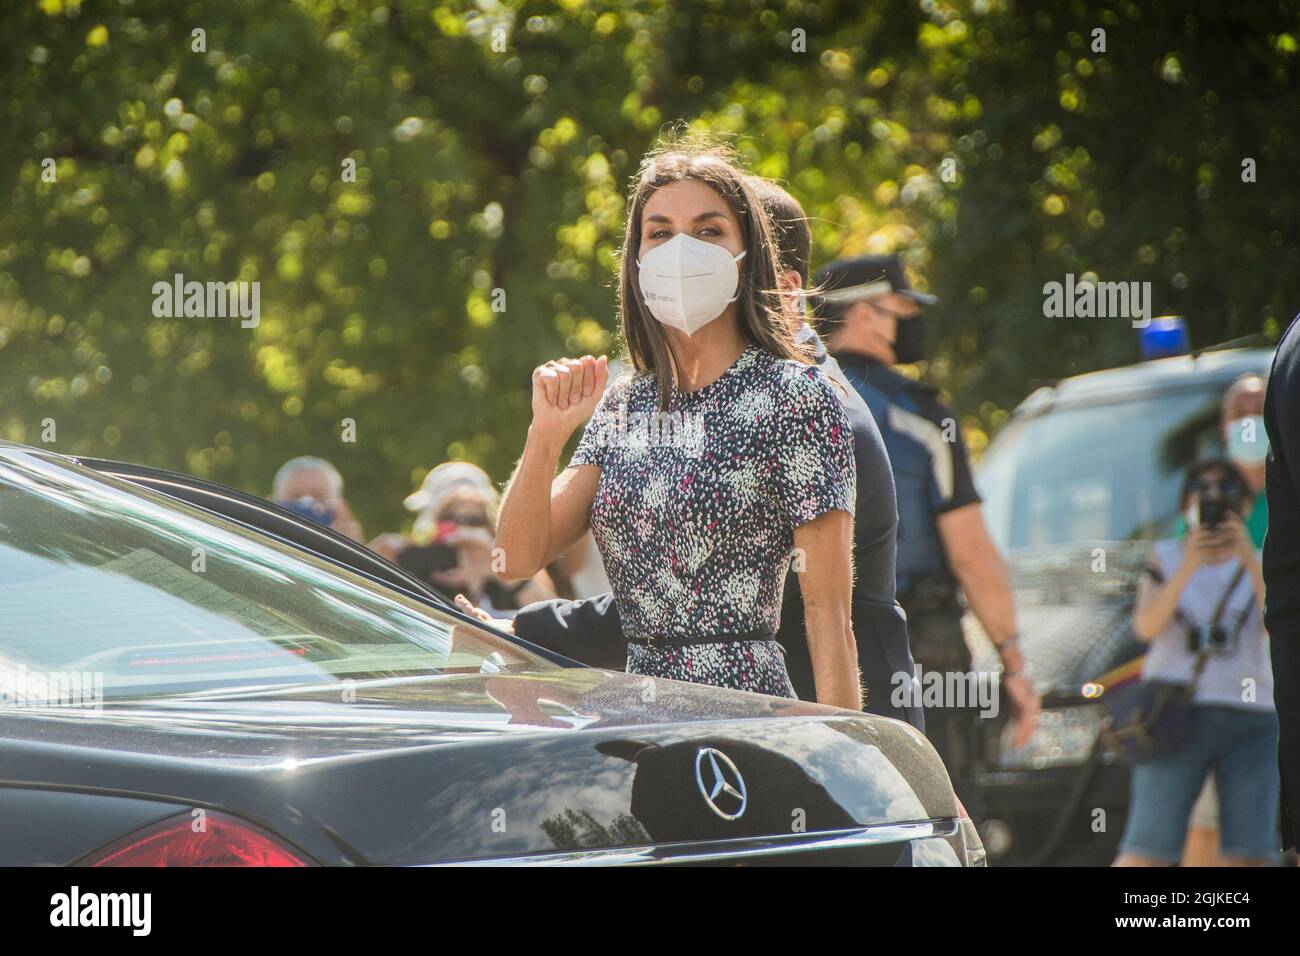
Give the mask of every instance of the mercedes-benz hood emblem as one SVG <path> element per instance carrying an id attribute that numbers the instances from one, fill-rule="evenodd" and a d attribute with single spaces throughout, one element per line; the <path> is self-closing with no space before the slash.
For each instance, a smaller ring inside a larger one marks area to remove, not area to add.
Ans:
<path id="1" fill-rule="evenodd" d="M 700 791 L 710 809 L 724 820 L 735 820 L 742 816 L 747 806 L 747 791 L 744 779 L 733 761 L 719 750 L 709 747 L 700 747 L 695 758 L 695 776 Z"/>

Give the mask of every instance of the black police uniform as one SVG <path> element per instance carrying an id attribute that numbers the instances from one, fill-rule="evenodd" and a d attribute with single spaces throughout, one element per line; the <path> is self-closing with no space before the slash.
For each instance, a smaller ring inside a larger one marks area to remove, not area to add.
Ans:
<path id="1" fill-rule="evenodd" d="M 979 503 L 966 448 L 954 416 L 933 387 L 910 378 L 872 358 L 844 351 L 834 353 L 848 382 L 860 393 L 878 423 L 893 471 L 899 516 L 896 568 L 898 600 L 906 612 L 910 649 L 921 681 L 916 693 L 924 694 L 926 674 L 970 673 L 971 657 L 962 632 L 958 589 L 939 534 L 938 518 L 946 512 Z M 983 733 L 977 702 L 968 700 L 966 707 L 925 707 L 925 731 L 947 767 L 959 797 L 977 820 L 982 806 L 976 779 L 980 770 Z M 831 264 L 818 273 L 813 286 L 830 294 L 818 303 L 818 315 L 834 318 L 848 303 L 894 292 L 927 304 L 936 300 L 909 289 L 899 261 L 894 256 L 865 256 Z M 895 345 L 900 361 L 916 361 L 921 357 L 920 318 L 899 319 L 899 337 Z"/>

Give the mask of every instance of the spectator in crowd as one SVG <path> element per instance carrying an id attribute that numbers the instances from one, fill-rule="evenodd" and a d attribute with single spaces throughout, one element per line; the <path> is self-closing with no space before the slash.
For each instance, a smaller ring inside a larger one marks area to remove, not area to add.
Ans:
<path id="1" fill-rule="evenodd" d="M 1221 832 L 1220 861 L 1226 865 L 1264 865 L 1276 860 L 1278 847 L 1278 771 L 1276 757 L 1278 725 L 1263 617 L 1264 583 L 1257 550 L 1244 520 L 1252 499 L 1248 484 L 1232 461 L 1211 458 L 1191 467 L 1179 499 L 1189 532 L 1154 543 L 1140 582 L 1133 617 L 1133 633 L 1149 646 L 1142 678 L 1192 686 L 1194 722 L 1188 738 L 1172 753 L 1137 764 L 1133 772 L 1130 813 L 1116 866 L 1152 866 L 1177 864 L 1183 851 L 1190 813 L 1208 773 L 1215 772 Z"/>
<path id="2" fill-rule="evenodd" d="M 547 569 L 556 585 L 557 594 L 568 600 L 584 600 L 610 592 L 610 585 L 594 537 L 589 531 L 574 545 L 552 562 Z"/>
<path id="3" fill-rule="evenodd" d="M 1245 519 L 1248 532 L 1256 549 L 1263 549 L 1268 517 L 1267 496 L 1264 490 L 1268 440 L 1263 418 L 1266 393 L 1266 380 L 1258 374 L 1248 373 L 1239 377 L 1225 392 L 1221 405 L 1220 425 L 1223 442 L 1229 459 L 1235 464 L 1246 482 L 1250 495 Z M 1208 777 L 1193 809 L 1182 864 L 1189 866 L 1208 866 L 1216 863 L 1218 850 L 1218 804 L 1213 772 Z M 1180 533 L 1186 530 L 1185 521 L 1180 523 Z"/>
<path id="4" fill-rule="evenodd" d="M 1251 373 L 1239 377 L 1225 393 L 1221 408 L 1221 425 L 1227 456 L 1237 467 L 1247 484 L 1250 494 L 1245 520 L 1248 532 L 1257 549 L 1263 547 L 1268 524 L 1268 499 L 1265 493 L 1266 462 L 1268 457 L 1269 443 L 1264 418 L 1267 384 L 1265 377 Z"/>
<path id="5" fill-rule="evenodd" d="M 416 513 L 410 539 L 392 533 L 379 536 L 370 547 L 449 594 L 465 593 L 493 617 L 508 616 L 525 603 L 556 597 L 554 587 L 546 571 L 510 585 L 498 577 L 493 544 L 500 498 L 487 473 L 469 462 L 455 461 L 441 464 L 430 471 L 419 489 L 404 499 L 405 508 Z"/>
<path id="6" fill-rule="evenodd" d="M 329 527 L 357 542 L 364 542 L 361 525 L 355 518 L 345 497 L 343 478 L 336 468 L 325 459 L 311 456 L 302 456 L 291 459 L 282 466 L 273 479 L 272 500 L 284 507 Z"/>

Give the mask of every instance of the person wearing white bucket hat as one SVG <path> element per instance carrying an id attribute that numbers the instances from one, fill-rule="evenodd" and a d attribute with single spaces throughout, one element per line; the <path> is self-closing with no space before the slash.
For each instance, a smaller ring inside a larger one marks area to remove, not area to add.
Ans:
<path id="1" fill-rule="evenodd" d="M 404 499 L 404 506 L 411 511 L 421 513 L 436 511 L 450 493 L 459 488 L 471 488 L 479 490 L 492 500 L 494 508 L 498 498 L 497 492 L 488 475 L 480 468 L 468 462 L 460 461 L 450 461 L 439 465 L 430 471 L 418 489 Z"/>
<path id="2" fill-rule="evenodd" d="M 480 467 L 464 461 L 444 462 L 430 471 L 417 490 L 403 500 L 406 508 L 417 513 L 409 540 L 401 535 L 383 535 L 370 544 L 372 548 L 448 594 L 462 593 L 471 597 L 494 616 L 506 616 L 525 603 L 556 597 L 554 588 L 545 570 L 518 584 L 505 584 L 493 570 L 493 543 L 500 495 L 487 474 Z"/>

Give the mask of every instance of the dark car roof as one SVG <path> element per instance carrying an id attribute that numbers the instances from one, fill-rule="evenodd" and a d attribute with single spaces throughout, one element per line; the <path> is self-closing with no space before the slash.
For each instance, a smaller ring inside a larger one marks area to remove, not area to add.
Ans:
<path id="1" fill-rule="evenodd" d="M 76 456 L 71 459 L 95 471 L 139 485 L 215 513 L 286 541 L 312 553 L 361 571 L 405 592 L 433 598 L 443 604 L 451 603 L 443 593 L 372 551 L 330 528 L 291 511 L 274 502 L 219 483 L 158 468 L 105 459 Z"/>
<path id="2" fill-rule="evenodd" d="M 1266 348 L 1243 348 L 1204 352 L 1199 354 L 1170 357 L 1087 373 L 1065 379 L 1053 386 L 1045 386 L 1030 394 L 1016 409 L 1016 415 L 1040 414 L 1053 407 L 1090 405 L 1120 402 L 1171 390 L 1190 388 L 1225 387 L 1242 374 L 1251 372 L 1268 376 L 1274 350 Z"/>

